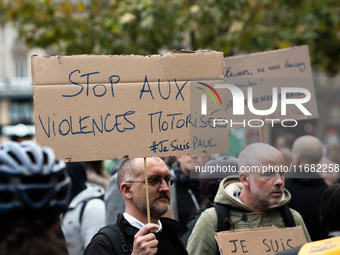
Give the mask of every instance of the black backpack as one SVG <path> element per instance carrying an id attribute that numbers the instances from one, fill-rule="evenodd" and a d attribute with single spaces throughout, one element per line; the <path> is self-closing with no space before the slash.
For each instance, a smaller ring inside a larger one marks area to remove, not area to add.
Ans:
<path id="1" fill-rule="evenodd" d="M 217 215 L 217 219 L 218 223 L 217 232 L 219 232 L 229 230 L 231 221 L 230 218 L 230 206 L 228 205 L 218 203 L 214 203 L 214 205 Z M 280 213 L 284 221 L 286 227 L 294 227 L 296 226 L 295 221 L 291 212 L 288 206 L 286 205 L 284 206 L 279 208 Z M 242 215 L 242 220 L 247 220 L 247 219 L 246 215 Z"/>
<path id="2" fill-rule="evenodd" d="M 217 232 L 219 232 L 229 230 L 230 226 L 231 219 L 230 218 L 230 205 L 227 205 L 218 203 L 214 203 L 214 206 L 217 214 L 217 218 L 218 224 L 216 233 Z M 294 227 L 296 226 L 295 221 L 291 212 L 287 204 L 284 206 L 279 208 L 280 213 L 282 217 L 286 227 Z M 246 221 L 248 216 L 244 215 L 243 214 L 242 219 L 242 220 Z"/>
<path id="3" fill-rule="evenodd" d="M 187 225 L 188 229 L 189 229 L 187 233 L 186 234 L 182 236 L 182 241 L 185 246 L 187 245 L 188 240 L 197 221 L 203 211 L 214 206 L 216 211 L 218 224 L 217 230 L 216 232 L 226 231 L 229 230 L 231 221 L 230 218 L 230 206 L 225 204 L 215 203 L 208 201 L 204 207 L 198 212 L 194 215 Z M 290 210 L 288 206 L 286 204 L 284 207 L 280 207 L 279 210 L 284 221 L 286 227 L 292 227 L 296 226 L 295 223 L 294 219 Z M 246 221 L 247 219 L 246 215 L 243 215 L 242 219 Z"/>
<path id="4" fill-rule="evenodd" d="M 98 232 L 92 239 L 96 237 L 98 235 L 105 235 L 110 241 L 113 247 L 115 255 L 128 255 L 132 253 L 132 248 L 134 248 L 130 245 L 127 245 L 126 240 L 122 232 L 123 231 L 118 225 L 114 224 L 110 224 L 100 229 Z"/>

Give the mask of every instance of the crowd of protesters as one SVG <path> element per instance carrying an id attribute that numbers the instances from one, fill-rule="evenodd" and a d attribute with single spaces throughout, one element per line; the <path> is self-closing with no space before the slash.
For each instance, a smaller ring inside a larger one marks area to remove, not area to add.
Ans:
<path id="1" fill-rule="evenodd" d="M 51 148 L 43 147 L 32 141 L 27 141 L 20 143 L 8 141 L 0 145 L 0 254 L 34 255 L 43 254 L 67 254 L 71 255 L 120 254 L 219 254 L 219 250 L 213 233 L 223 231 L 275 226 L 280 228 L 302 226 L 307 242 L 314 242 L 340 235 L 338 216 L 340 205 L 339 166 L 340 151 L 338 144 L 324 148 L 319 140 L 312 136 L 295 137 L 291 135 L 283 134 L 275 141 L 274 146 L 263 143 L 255 143 L 245 146 L 237 158 L 214 154 L 208 154 L 162 158 L 139 158 L 111 161 L 109 169 L 105 169 L 104 161 L 79 162 L 65 163 L 57 158 Z M 214 172 L 202 171 L 197 177 L 190 174 L 197 169 L 236 169 L 237 170 L 235 171 Z M 263 169 L 263 166 L 289 166 L 288 172 Z M 145 166 L 147 171 L 147 188 L 144 174 Z M 298 254 L 302 246 L 298 246 L 293 254 Z M 319 167 L 328 171 L 311 171 Z M 246 169 L 258 169 L 258 171 L 246 171 Z"/>

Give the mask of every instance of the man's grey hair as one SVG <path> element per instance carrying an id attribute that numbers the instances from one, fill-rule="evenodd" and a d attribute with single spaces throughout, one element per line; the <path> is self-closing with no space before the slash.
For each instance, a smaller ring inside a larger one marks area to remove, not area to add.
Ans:
<path id="1" fill-rule="evenodd" d="M 119 191 L 120 189 L 121 184 L 127 181 L 133 181 L 140 173 L 140 172 L 137 168 L 134 158 L 130 158 L 126 160 L 125 160 L 121 166 L 120 167 L 117 174 L 117 184 Z"/>

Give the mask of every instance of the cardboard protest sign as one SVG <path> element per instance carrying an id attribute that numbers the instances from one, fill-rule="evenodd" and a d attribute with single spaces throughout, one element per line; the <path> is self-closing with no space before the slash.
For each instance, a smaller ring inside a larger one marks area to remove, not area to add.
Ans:
<path id="1" fill-rule="evenodd" d="M 225 68 L 223 58 L 223 53 L 212 51 L 185 52 L 171 52 L 162 57 L 158 55 L 148 56 L 110 56 L 88 55 L 44 57 L 42 56 L 32 56 L 32 81 L 34 92 L 34 104 L 37 142 L 43 145 L 50 146 L 55 150 L 58 157 L 69 161 L 98 160 L 129 157 L 167 156 L 207 153 L 223 153 L 228 152 L 228 130 L 224 128 L 213 128 L 209 125 L 201 126 L 194 125 L 201 116 L 190 113 L 190 79 L 198 79 L 211 80 L 223 78 Z M 201 137 L 192 130 L 202 129 L 199 133 L 203 133 L 205 137 Z"/>
<path id="2" fill-rule="evenodd" d="M 301 255 L 307 255 L 311 254 L 316 255 L 336 255 L 340 254 L 340 237 L 332 237 L 334 238 L 330 238 L 312 242 L 306 244 L 302 246 L 298 254 Z"/>
<path id="3" fill-rule="evenodd" d="M 281 229 L 275 226 L 272 227 L 240 230 L 230 231 L 226 231 L 215 233 L 215 238 L 218 244 L 219 248 L 221 254 L 232 254 L 239 255 L 243 254 L 252 255 L 271 255 L 283 250 L 290 249 L 307 242 L 302 226 L 299 226 L 291 228 L 285 228 Z"/>
<path id="4" fill-rule="evenodd" d="M 286 49 L 243 55 L 225 58 L 226 67 L 224 77 L 226 84 L 232 85 L 232 88 L 227 88 L 223 85 L 219 87 L 215 86 L 216 91 L 222 96 L 227 114 L 227 120 L 229 128 L 233 129 L 243 127 L 259 127 L 266 123 L 272 125 L 281 122 L 281 126 L 288 126 L 287 122 L 303 119 L 318 118 L 318 112 L 311 69 L 308 46 L 300 46 Z"/>

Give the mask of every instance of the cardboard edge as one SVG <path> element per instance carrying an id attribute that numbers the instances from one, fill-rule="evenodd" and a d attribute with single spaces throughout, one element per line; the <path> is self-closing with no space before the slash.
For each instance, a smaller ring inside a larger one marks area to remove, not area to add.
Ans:
<path id="1" fill-rule="evenodd" d="M 250 55 L 252 56 L 257 55 L 261 55 L 270 53 L 279 52 L 283 52 L 289 50 L 300 50 L 304 48 L 306 48 L 308 52 L 308 57 L 309 55 L 309 46 L 307 45 L 298 45 L 300 46 L 295 46 L 287 48 L 271 50 L 267 51 L 258 52 L 242 54 L 235 56 L 231 56 L 224 58 L 227 59 L 231 59 L 235 58 L 246 57 Z"/>
<path id="2" fill-rule="evenodd" d="M 179 50 L 172 50 L 171 53 L 195 53 L 195 51 L 194 51 L 183 49 Z"/>
<path id="3" fill-rule="evenodd" d="M 287 227 L 281 228 L 274 225 L 270 226 L 272 227 L 262 227 L 250 229 L 244 229 L 232 230 L 217 232 L 215 232 L 215 236 L 219 235 L 218 234 L 218 233 L 229 232 L 227 233 L 233 232 L 231 233 L 247 232 L 251 232 L 265 230 L 273 230 L 284 229 L 301 228 L 303 230 L 302 226 L 301 225 L 293 227 Z M 215 239 L 218 240 L 218 239 L 219 238 Z"/>
<path id="4" fill-rule="evenodd" d="M 221 255 L 224 255 L 223 252 L 222 248 L 218 245 L 219 241 L 219 238 L 217 234 L 219 232 L 215 232 L 214 235 L 215 235 L 215 239 L 217 244 L 217 247 Z"/>
<path id="5" fill-rule="evenodd" d="M 188 53 L 197 54 L 211 52 L 218 52 L 220 51 L 210 50 L 198 50 L 194 51 L 185 49 L 180 49 L 182 50 L 173 50 L 167 53 L 166 55 L 170 53 L 170 54 L 175 53 L 175 54 L 180 53 L 178 54 L 184 53 Z"/>
<path id="6" fill-rule="evenodd" d="M 74 58 L 74 57 L 81 58 L 88 56 L 94 57 L 98 57 L 103 58 L 101 57 L 118 58 L 124 58 L 128 57 L 139 58 L 158 58 L 160 59 L 165 58 L 170 54 L 204 54 L 211 53 L 216 54 L 220 53 L 223 54 L 223 52 L 216 51 L 212 50 L 202 50 L 192 51 L 184 49 L 180 49 L 182 50 L 174 50 L 170 51 L 164 55 L 156 54 L 148 55 L 130 54 L 112 55 L 88 54 L 68 55 L 58 55 L 54 56 L 40 55 L 35 54 L 31 56 L 31 62 L 38 60 L 42 58 L 58 58 L 61 65 L 63 59 L 66 59 L 71 57 Z"/>
<path id="7" fill-rule="evenodd" d="M 110 59 L 110 61 L 115 61 L 119 62 L 124 60 L 131 61 L 135 59 L 139 59 L 139 61 L 145 60 L 153 62 L 159 62 L 165 73 L 164 64 L 177 63 L 172 59 L 178 57 L 183 57 L 183 59 L 192 59 L 196 54 L 202 60 L 208 57 L 215 63 L 211 66 L 206 65 L 207 72 L 205 72 L 206 76 L 211 68 L 214 68 L 216 74 L 216 78 L 223 78 L 224 74 L 225 64 L 224 59 L 223 52 L 208 50 L 201 50 L 195 51 L 181 50 L 179 51 L 175 51 L 169 52 L 162 56 L 158 54 L 152 55 L 116 55 L 99 55 L 91 54 L 73 55 L 63 56 L 59 55 L 55 56 L 33 55 L 32 54 L 31 59 L 32 85 L 40 85 L 46 83 L 41 80 L 37 74 L 44 65 L 44 63 L 49 66 L 61 64 L 71 61 L 70 59 L 75 60 L 80 63 L 81 63 L 85 60 Z M 205 76 L 201 77 L 194 77 L 199 79 L 207 78 Z M 52 82 L 51 85 L 55 85 Z M 164 75 L 165 79 L 167 77 Z"/>
<path id="8" fill-rule="evenodd" d="M 35 82 L 35 68 L 33 64 L 34 59 L 38 57 L 38 56 L 37 54 L 33 54 L 32 56 L 31 54 L 31 62 L 30 60 L 31 64 L 31 83 L 32 87 Z"/>

